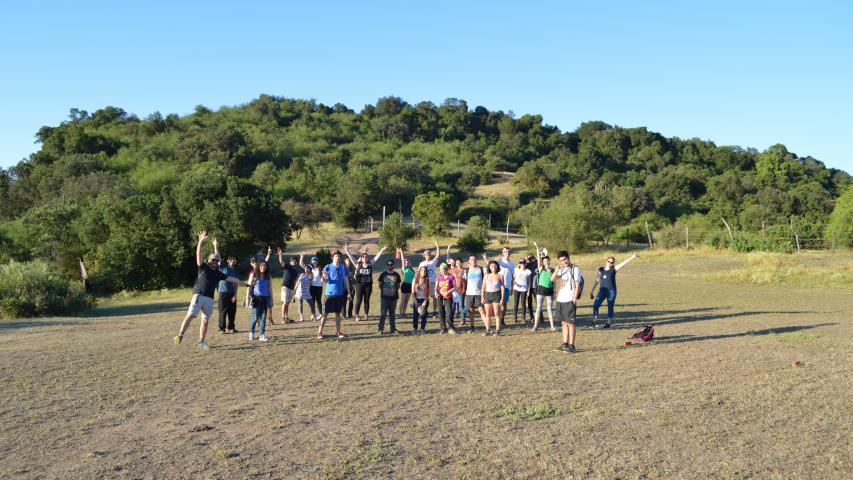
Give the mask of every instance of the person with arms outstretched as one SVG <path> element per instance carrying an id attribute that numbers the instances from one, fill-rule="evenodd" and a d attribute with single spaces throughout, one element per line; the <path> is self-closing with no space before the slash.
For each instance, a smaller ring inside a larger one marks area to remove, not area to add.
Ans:
<path id="1" fill-rule="evenodd" d="M 607 299 L 607 320 L 603 328 L 610 328 L 614 318 L 614 311 L 617 292 L 616 283 L 616 275 L 619 270 L 639 256 L 633 255 L 619 264 L 614 266 L 615 262 L 615 258 L 611 256 L 607 257 L 605 266 L 598 268 L 598 275 L 590 291 L 590 299 L 595 298 L 592 308 L 593 312 L 593 327 L 598 327 L 598 317 L 599 309 L 604 300 Z M 594 297 L 594 293 L 597 286 L 600 286 L 598 295 Z"/>
<path id="2" fill-rule="evenodd" d="M 209 256 L 207 264 L 203 261 L 202 252 L 202 246 L 207 237 L 207 232 L 203 230 L 198 233 L 198 241 L 196 249 L 196 264 L 198 268 L 198 275 L 194 286 L 192 299 L 187 313 L 181 324 L 179 332 L 174 338 L 175 344 L 180 344 L 191 321 L 201 312 L 202 320 L 200 325 L 198 347 L 205 350 L 209 348 L 205 340 L 209 319 L 212 314 L 214 299 L 214 293 L 218 286 L 220 281 L 226 281 L 233 284 L 248 286 L 248 284 L 235 277 L 226 275 L 219 270 L 221 259 L 218 254 L 214 253 Z"/>
<path id="3" fill-rule="evenodd" d="M 357 264 L 353 259 L 348 250 L 348 244 L 344 243 L 344 252 L 349 260 L 355 265 L 355 301 L 354 312 L 356 317 L 356 321 L 360 321 L 359 312 L 363 304 L 364 306 L 364 315 L 363 320 L 368 320 L 370 305 L 370 297 L 372 292 L 373 272 L 373 265 L 387 248 L 387 244 L 374 256 L 371 263 L 369 256 L 366 250 L 361 253 Z"/>

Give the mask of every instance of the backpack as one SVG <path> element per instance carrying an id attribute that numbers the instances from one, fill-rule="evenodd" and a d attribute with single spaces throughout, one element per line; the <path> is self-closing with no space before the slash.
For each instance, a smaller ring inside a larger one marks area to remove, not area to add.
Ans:
<path id="1" fill-rule="evenodd" d="M 654 328 L 651 324 L 646 324 L 643 329 L 638 331 L 634 335 L 633 333 L 632 339 L 638 342 L 642 343 L 649 342 L 653 341 L 654 335 Z"/>
<path id="2" fill-rule="evenodd" d="M 578 284 L 578 301 L 582 298 L 583 289 L 584 291 L 585 281 L 583 276 L 581 273 L 581 278 Z M 578 267 L 576 265 L 572 265 L 570 269 L 570 280 L 572 283 L 572 289 L 575 290 L 574 279 L 574 269 Z"/>

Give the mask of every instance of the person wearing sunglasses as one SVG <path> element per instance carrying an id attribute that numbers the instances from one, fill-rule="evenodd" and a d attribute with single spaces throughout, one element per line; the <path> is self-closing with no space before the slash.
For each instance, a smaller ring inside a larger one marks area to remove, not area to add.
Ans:
<path id="1" fill-rule="evenodd" d="M 615 265 L 615 258 L 611 256 L 607 257 L 605 266 L 599 267 L 598 271 L 598 275 L 590 291 L 590 299 L 595 298 L 593 305 L 593 318 L 592 327 L 599 328 L 598 319 L 599 308 L 605 299 L 607 300 L 607 321 L 601 328 L 610 328 L 613 321 L 615 302 L 617 293 L 616 280 L 616 275 L 619 270 L 639 256 L 633 255 L 620 264 Z M 600 287 L 597 296 L 593 295 L 597 286 Z"/>

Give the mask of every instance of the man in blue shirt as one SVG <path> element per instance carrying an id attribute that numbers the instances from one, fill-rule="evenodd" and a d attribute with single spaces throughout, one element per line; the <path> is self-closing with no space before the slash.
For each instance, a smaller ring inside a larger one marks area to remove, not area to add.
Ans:
<path id="1" fill-rule="evenodd" d="M 235 327 L 236 309 L 237 305 L 236 303 L 238 286 L 229 282 L 222 280 L 218 285 L 219 298 L 218 299 L 219 321 L 219 333 L 238 333 Z M 238 273 L 235 269 L 237 259 L 233 256 L 229 256 L 226 265 L 220 266 L 219 271 L 230 277 L 238 277 Z"/>
<path id="2" fill-rule="evenodd" d="M 341 261 L 341 252 L 337 250 L 332 255 L 332 263 L 325 266 L 322 272 L 322 280 L 325 285 L 325 301 L 323 307 L 323 313 L 320 318 L 320 323 L 317 338 L 323 340 L 323 329 L 329 313 L 335 313 L 336 334 L 339 339 L 345 337 L 341 330 L 341 313 L 345 303 L 346 299 L 351 297 L 351 286 L 349 280 L 348 269 Z"/>

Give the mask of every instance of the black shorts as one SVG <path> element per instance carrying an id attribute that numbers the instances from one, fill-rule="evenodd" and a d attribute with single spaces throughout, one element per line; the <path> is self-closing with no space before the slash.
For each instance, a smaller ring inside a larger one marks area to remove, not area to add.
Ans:
<path id="1" fill-rule="evenodd" d="M 482 307 L 482 302 L 481 295 L 465 295 L 464 300 L 464 306 L 466 309 L 477 308 Z"/>
<path id="2" fill-rule="evenodd" d="M 412 284 L 410 283 L 402 283 L 400 288 L 400 292 L 403 293 L 411 293 L 412 291 Z"/>
<path id="3" fill-rule="evenodd" d="M 337 313 L 341 313 L 344 307 L 345 301 L 345 296 L 327 296 L 323 308 L 323 314 Z"/>
<path id="4" fill-rule="evenodd" d="M 499 291 L 495 292 L 485 292 L 485 303 L 488 304 L 496 304 L 500 303 L 502 299 L 501 297 L 501 293 L 502 292 Z"/>
<path id="5" fill-rule="evenodd" d="M 546 297 L 553 296 L 554 291 L 553 287 L 554 286 L 550 287 L 537 286 L 536 289 L 536 295 L 540 295 Z"/>
<path id="6" fill-rule="evenodd" d="M 574 302 L 557 302 L 556 307 L 556 320 L 565 323 L 569 323 L 574 324 L 576 317 L 576 306 Z"/>

